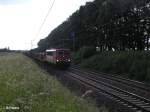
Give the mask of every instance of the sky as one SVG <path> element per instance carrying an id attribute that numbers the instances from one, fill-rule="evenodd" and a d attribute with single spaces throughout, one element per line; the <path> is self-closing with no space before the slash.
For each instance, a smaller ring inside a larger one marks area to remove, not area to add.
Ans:
<path id="1" fill-rule="evenodd" d="M 12 50 L 29 50 L 29 49 L 37 47 L 37 44 L 40 39 L 47 37 L 48 34 L 55 28 L 64 21 L 74 12 L 79 9 L 79 7 L 89 1 L 94 1 L 92 0 L 55 0 L 55 1 L 54 5 L 47 18 L 42 28 L 39 33 L 39 29 L 45 18 L 48 12 L 48 11 L 52 4 L 53 0 L 0 0 L 0 48 L 4 48 L 8 47 Z M 31 44 L 31 40 L 32 42 L 32 47 Z"/>

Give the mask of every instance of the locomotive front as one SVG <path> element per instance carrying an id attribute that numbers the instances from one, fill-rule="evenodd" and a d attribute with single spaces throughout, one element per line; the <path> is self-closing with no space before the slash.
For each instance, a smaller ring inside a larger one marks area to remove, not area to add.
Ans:
<path id="1" fill-rule="evenodd" d="M 58 65 L 62 65 L 66 66 L 70 65 L 71 61 L 71 55 L 70 50 L 66 49 L 59 49 L 57 50 L 56 51 L 56 62 Z"/>
<path id="2" fill-rule="evenodd" d="M 61 66 L 68 67 L 70 65 L 71 61 L 71 53 L 69 49 L 49 49 L 51 50 L 46 50 L 46 61 L 51 63 L 54 64 Z"/>

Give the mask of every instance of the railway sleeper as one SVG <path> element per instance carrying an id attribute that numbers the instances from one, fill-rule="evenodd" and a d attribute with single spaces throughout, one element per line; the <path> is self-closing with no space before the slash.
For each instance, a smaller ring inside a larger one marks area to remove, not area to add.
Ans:
<path id="1" fill-rule="evenodd" d="M 136 103 L 141 102 L 141 103 L 145 103 L 145 102 L 138 99 L 128 99 L 128 101 Z"/>
<path id="2" fill-rule="evenodd" d="M 131 96 L 120 96 L 123 98 L 129 100 L 137 100 L 137 99 Z"/>
<path id="3" fill-rule="evenodd" d="M 131 108 L 133 111 L 138 111 L 139 109 L 135 107 Z"/>
<path id="4" fill-rule="evenodd" d="M 150 105 L 144 105 L 146 106 L 142 106 L 140 107 L 146 108 L 150 108 Z"/>
<path id="5" fill-rule="evenodd" d="M 140 102 L 138 102 L 134 103 L 139 106 L 149 106 L 150 108 L 150 105 Z"/>

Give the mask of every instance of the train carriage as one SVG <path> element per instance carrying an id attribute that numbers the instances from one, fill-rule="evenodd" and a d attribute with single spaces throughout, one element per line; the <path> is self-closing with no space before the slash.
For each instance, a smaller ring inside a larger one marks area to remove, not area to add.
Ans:
<path id="1" fill-rule="evenodd" d="M 54 64 L 64 66 L 69 66 L 71 62 L 71 57 L 70 50 L 68 49 L 48 49 L 50 50 L 46 50 L 46 55 L 45 59 L 46 61 L 51 63 Z"/>

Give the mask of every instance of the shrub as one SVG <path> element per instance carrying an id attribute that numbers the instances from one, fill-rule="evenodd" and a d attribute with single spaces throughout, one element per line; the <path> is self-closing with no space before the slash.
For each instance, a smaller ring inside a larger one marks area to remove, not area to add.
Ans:
<path id="1" fill-rule="evenodd" d="M 150 52 L 144 51 L 130 51 L 128 52 L 104 52 L 100 53 L 88 58 L 81 62 L 80 61 L 80 66 L 83 67 L 84 67 L 97 70 L 102 72 L 111 73 L 123 74 L 127 77 L 141 81 L 145 81 L 150 82 Z M 128 75 L 125 75 L 126 74 Z"/>
<path id="2" fill-rule="evenodd" d="M 73 60 L 75 64 L 77 64 L 81 62 L 81 61 L 90 57 L 96 53 L 96 49 L 94 47 L 88 46 L 87 46 L 80 48 L 79 51 L 78 51 L 75 53 L 73 53 Z"/>

